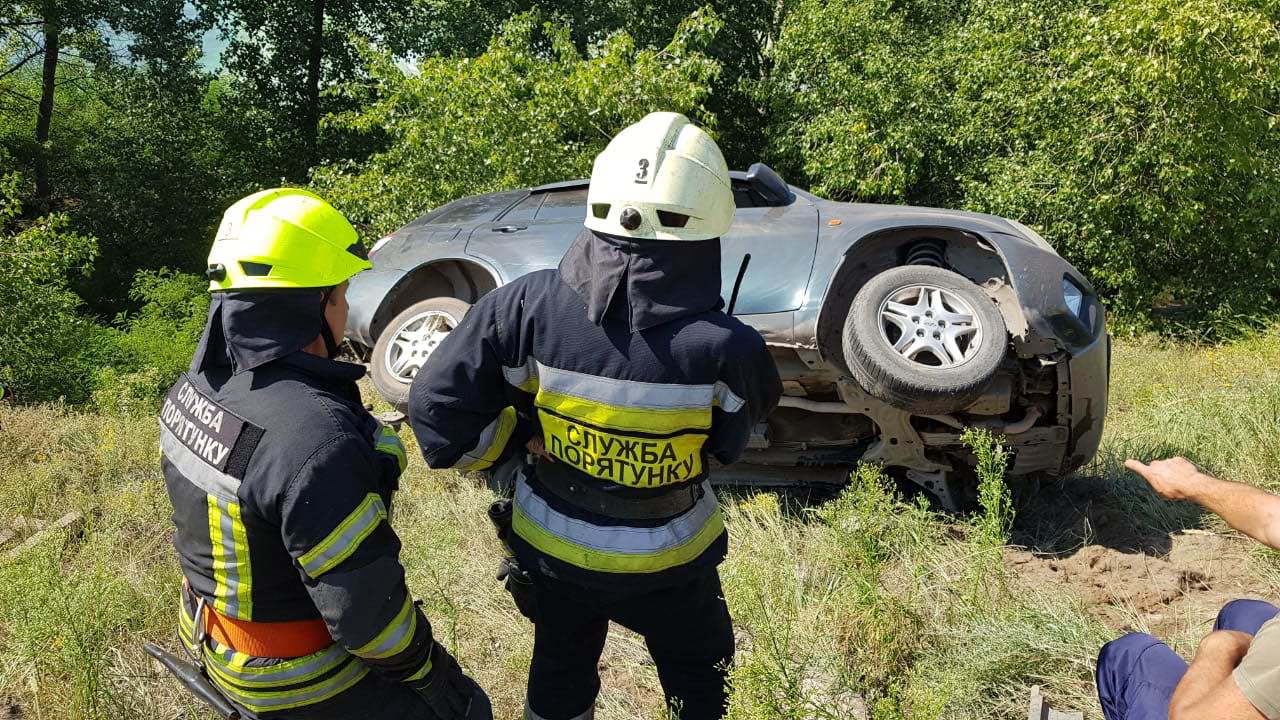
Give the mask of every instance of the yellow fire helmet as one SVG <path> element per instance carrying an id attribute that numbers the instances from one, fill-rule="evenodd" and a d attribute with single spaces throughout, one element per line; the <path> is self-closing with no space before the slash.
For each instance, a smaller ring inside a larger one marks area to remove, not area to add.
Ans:
<path id="1" fill-rule="evenodd" d="M 211 292 L 254 289 L 323 288 L 339 285 L 361 271 L 371 268 L 355 230 L 343 215 L 317 195 L 301 189 L 277 188 L 255 193 L 233 204 L 225 213 L 208 258 L 208 275 Z"/>
<path id="2" fill-rule="evenodd" d="M 727 165 L 719 148 L 707 133 L 679 113 L 655 112 L 621 131 L 595 159 L 589 188 L 586 227 L 602 233 L 636 239 L 697 241 L 720 237 L 728 231 L 732 223 L 735 207 Z"/>

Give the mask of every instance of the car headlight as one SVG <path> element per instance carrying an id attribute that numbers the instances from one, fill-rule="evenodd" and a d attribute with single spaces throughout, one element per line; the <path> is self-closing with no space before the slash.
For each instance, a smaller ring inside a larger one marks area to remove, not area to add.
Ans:
<path id="1" fill-rule="evenodd" d="M 393 235 L 387 235 L 376 241 L 367 254 L 371 257 L 390 240 L 393 238 Z"/>
<path id="2" fill-rule="evenodd" d="M 1034 244 L 1043 249 L 1054 252 L 1053 248 L 1039 233 L 1027 226 L 1015 220 L 1008 219 L 1008 222 L 1024 236 Z"/>
<path id="3" fill-rule="evenodd" d="M 1084 304 L 1085 292 L 1069 278 L 1064 276 L 1062 283 L 1063 295 L 1064 301 L 1067 307 L 1075 316 L 1085 320 L 1081 313 Z"/>

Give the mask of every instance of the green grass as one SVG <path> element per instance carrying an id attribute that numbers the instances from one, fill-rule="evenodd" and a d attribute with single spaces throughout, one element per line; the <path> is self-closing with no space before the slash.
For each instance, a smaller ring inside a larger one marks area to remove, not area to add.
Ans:
<path id="1" fill-rule="evenodd" d="M 1023 542 L 1028 532 L 1014 521 L 1009 491 L 998 478 L 1003 462 L 997 437 L 975 436 L 970 441 L 982 460 L 981 511 L 966 520 L 938 517 L 921 501 L 901 498 L 874 467 L 863 467 L 841 495 L 820 505 L 773 492 L 724 492 L 732 555 L 721 571 L 740 641 L 730 717 L 741 720 L 857 717 L 864 707 L 875 720 L 1021 718 L 1030 684 L 1043 685 L 1058 707 L 1083 709 L 1096 719 L 1091 681 L 1093 655 L 1116 631 L 1104 627 L 1071 597 L 1028 587 L 1000 561 L 1006 541 Z M 84 512 L 87 522 L 0 567 L 0 698 L 20 706 L 25 719 L 208 717 L 141 654 L 144 638 L 172 643 L 178 572 L 170 545 L 169 507 L 158 470 L 157 424 L 150 418 L 88 413 L 58 406 L 0 407 L 0 527 L 55 519 L 72 509 Z M 1042 499 L 1069 487 L 1089 489 L 1096 501 L 1156 534 L 1198 525 L 1221 530 L 1212 519 L 1160 499 L 1120 469 L 1125 455 L 1184 454 L 1229 477 L 1280 491 L 1280 329 L 1229 345 L 1202 348 L 1143 339 L 1117 343 L 1108 431 L 1098 462 L 1060 488 L 1044 488 Z M 433 473 L 413 461 L 395 510 L 411 587 L 424 602 L 438 634 L 493 696 L 500 718 L 517 718 L 521 707 L 532 632 L 491 576 L 499 551 L 483 513 L 490 493 L 451 473 Z M 656 676 L 640 638 L 618 631 L 606 651 L 598 718 L 662 717 Z M 1280 592 L 1280 554 L 1255 553 L 1259 594 Z M 1038 539 L 1068 553 L 1095 530 L 1054 526 L 1059 536 Z"/>

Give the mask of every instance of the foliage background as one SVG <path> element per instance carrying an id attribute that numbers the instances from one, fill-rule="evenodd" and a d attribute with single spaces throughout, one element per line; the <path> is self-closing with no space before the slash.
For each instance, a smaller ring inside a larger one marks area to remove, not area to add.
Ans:
<path id="1" fill-rule="evenodd" d="M 187 301 L 157 314 L 154 278 L 191 289 L 217 219 L 229 202 L 253 189 L 285 183 L 309 185 L 332 198 L 372 239 L 456 197 L 586 175 L 594 155 L 620 127 L 657 108 L 686 112 L 715 133 L 734 167 L 766 161 L 791 182 L 833 199 L 944 206 L 1000 214 L 1032 225 L 1093 280 L 1113 314 L 1113 328 L 1222 337 L 1256 325 L 1280 307 L 1280 5 L 1273 0 L 690 0 L 501 0 L 365 0 L 336 4 L 313 0 L 92 3 L 0 2 L 0 156 L 8 188 L 2 231 L 9 264 L 25 257 L 23 268 L 0 275 L 0 293 L 14 300 L 0 339 L 0 374 L 26 398 L 83 401 L 131 376 L 129 395 L 147 384 L 138 373 L 167 377 L 177 366 L 137 347 L 146 337 L 132 319 L 147 306 L 175 330 L 148 336 L 186 338 L 203 309 Z M 217 57 L 202 57 L 200 47 L 212 38 L 223 48 Z M 48 362 L 24 368 L 27 351 Z"/>

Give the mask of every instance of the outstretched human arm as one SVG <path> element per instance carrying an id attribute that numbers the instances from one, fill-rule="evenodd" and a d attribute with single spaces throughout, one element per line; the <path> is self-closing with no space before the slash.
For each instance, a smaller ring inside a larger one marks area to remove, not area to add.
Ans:
<path id="1" fill-rule="evenodd" d="M 1192 462 L 1180 457 L 1175 457 L 1146 464 L 1134 459 L 1127 460 L 1125 466 L 1142 477 L 1162 496 L 1174 500 L 1189 500 L 1222 517 L 1230 526 L 1269 547 L 1280 550 L 1280 496 L 1273 495 L 1252 486 L 1221 480 L 1202 472 Z"/>
<path id="2" fill-rule="evenodd" d="M 1230 631 L 1214 631 L 1202 641 L 1196 656 L 1175 691 L 1169 706 L 1169 720 L 1199 720 L 1210 718 L 1217 720 L 1267 720 L 1241 691 L 1232 674 L 1248 652 L 1253 638 L 1245 633 Z"/>

